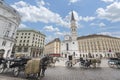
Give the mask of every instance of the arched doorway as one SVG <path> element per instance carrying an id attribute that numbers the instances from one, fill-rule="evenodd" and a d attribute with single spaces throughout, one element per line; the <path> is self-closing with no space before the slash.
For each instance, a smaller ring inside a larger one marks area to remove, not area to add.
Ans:
<path id="1" fill-rule="evenodd" d="M 3 56 L 5 52 L 5 50 L 4 49 L 0 49 L 0 57 L 4 57 Z"/>

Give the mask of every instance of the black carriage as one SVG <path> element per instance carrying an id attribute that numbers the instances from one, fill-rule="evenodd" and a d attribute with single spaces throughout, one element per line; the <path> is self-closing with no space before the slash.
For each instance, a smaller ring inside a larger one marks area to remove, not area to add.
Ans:
<path id="1" fill-rule="evenodd" d="M 113 68 L 117 67 L 115 68 L 120 68 L 120 58 L 109 58 L 108 63 L 109 67 Z"/>
<path id="2" fill-rule="evenodd" d="M 5 59 L 1 58 L 0 61 L 0 73 L 2 73 L 7 69 L 11 69 L 13 71 L 13 75 L 16 76 L 18 76 L 20 71 L 24 70 L 25 66 L 26 63 L 28 63 L 26 62 L 32 58 L 21 57 L 23 58 L 9 58 Z"/>

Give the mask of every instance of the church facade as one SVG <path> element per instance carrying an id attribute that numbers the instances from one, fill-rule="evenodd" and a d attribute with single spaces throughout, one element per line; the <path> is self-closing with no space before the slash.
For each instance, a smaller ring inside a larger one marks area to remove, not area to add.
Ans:
<path id="1" fill-rule="evenodd" d="M 68 34 L 64 36 L 64 39 L 61 43 L 61 52 L 63 57 L 68 58 L 69 55 L 70 57 L 70 55 L 74 57 L 75 58 L 79 58 L 80 54 L 79 53 L 78 43 L 77 38 L 78 37 L 77 34 L 77 28 L 76 21 L 74 17 L 74 13 L 72 11 L 71 15 L 71 19 L 70 24 L 71 33 L 69 36 Z"/>

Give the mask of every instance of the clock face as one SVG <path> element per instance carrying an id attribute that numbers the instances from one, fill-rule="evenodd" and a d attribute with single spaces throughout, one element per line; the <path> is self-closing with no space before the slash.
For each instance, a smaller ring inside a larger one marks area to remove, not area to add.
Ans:
<path id="1" fill-rule="evenodd" d="M 65 38 L 65 40 L 69 40 L 70 38 L 70 36 L 66 35 Z"/>

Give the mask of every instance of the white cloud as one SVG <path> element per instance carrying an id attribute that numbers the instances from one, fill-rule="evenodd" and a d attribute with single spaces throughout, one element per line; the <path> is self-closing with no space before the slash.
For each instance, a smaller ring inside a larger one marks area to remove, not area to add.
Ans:
<path id="1" fill-rule="evenodd" d="M 102 22 L 100 23 L 92 23 L 89 25 L 93 26 L 97 26 L 102 27 L 107 26 Z"/>
<path id="2" fill-rule="evenodd" d="M 58 33 L 59 29 L 57 28 L 52 27 L 54 26 L 46 26 L 45 25 L 44 30 L 52 32 L 55 31 L 57 31 Z"/>
<path id="3" fill-rule="evenodd" d="M 114 2 L 116 0 L 100 0 L 105 2 L 107 3 L 108 2 Z"/>
<path id="4" fill-rule="evenodd" d="M 84 17 L 80 17 L 78 18 L 86 22 L 91 21 L 92 21 L 96 18 L 95 17 L 91 17 L 88 16 Z"/>
<path id="5" fill-rule="evenodd" d="M 61 36 L 65 35 L 61 32 L 56 32 L 55 35 Z"/>
<path id="6" fill-rule="evenodd" d="M 13 7 L 17 10 L 19 11 L 22 16 L 22 21 L 27 22 L 27 21 L 32 22 L 38 22 L 51 23 L 55 23 L 59 25 L 66 26 L 69 24 L 61 19 L 63 18 L 59 15 L 60 14 L 55 13 L 43 6 L 43 5 L 46 3 L 42 1 L 44 0 L 42 0 L 41 4 L 39 5 L 41 6 L 37 6 L 31 5 L 23 1 L 20 1 L 13 4 L 12 7 Z"/>
<path id="7" fill-rule="evenodd" d="M 37 0 L 37 4 L 41 6 L 44 6 L 45 4 L 46 3 L 42 0 Z"/>
<path id="8" fill-rule="evenodd" d="M 45 43 L 47 43 L 53 40 L 54 38 L 55 40 L 55 37 L 51 35 L 50 35 L 46 37 Z"/>
<path id="9" fill-rule="evenodd" d="M 29 28 L 24 24 L 20 24 L 19 27 L 20 28 Z"/>
<path id="10" fill-rule="evenodd" d="M 78 2 L 79 1 L 81 0 L 69 0 L 69 4 Z"/>
<path id="11" fill-rule="evenodd" d="M 105 8 L 99 8 L 96 10 L 98 17 L 102 19 L 106 19 L 113 22 L 120 22 L 120 2 L 115 2 L 109 5 L 104 9 Z"/>
<path id="12" fill-rule="evenodd" d="M 100 24 L 99 22 L 99 26 L 102 27 L 107 26 L 105 24 L 101 22 Z"/>

